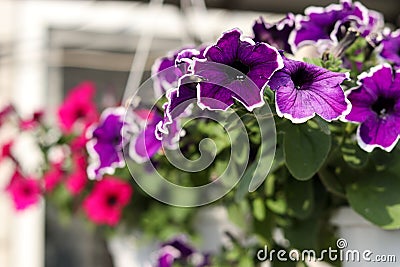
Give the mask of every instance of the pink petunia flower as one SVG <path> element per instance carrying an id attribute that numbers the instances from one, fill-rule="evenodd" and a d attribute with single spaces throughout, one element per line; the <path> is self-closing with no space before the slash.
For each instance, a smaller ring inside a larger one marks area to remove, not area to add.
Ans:
<path id="1" fill-rule="evenodd" d="M 7 187 L 6 186 L 6 191 L 10 194 L 13 200 L 16 210 L 23 210 L 32 205 L 36 204 L 40 199 L 41 193 L 40 186 L 38 180 L 31 178 L 26 178 L 21 175 L 17 170 L 12 177 Z"/>
<path id="2" fill-rule="evenodd" d="M 79 84 L 69 92 L 64 102 L 60 107 L 58 111 L 59 121 L 63 130 L 67 133 L 71 132 L 78 127 L 81 129 L 85 129 L 93 123 L 97 121 L 99 116 L 97 110 L 96 106 L 93 101 L 93 99 L 95 92 L 95 87 L 93 83 L 89 81 L 86 81 Z"/>
<path id="3" fill-rule="evenodd" d="M 12 113 L 16 111 L 15 110 L 14 107 L 10 104 L 4 107 L 0 110 L 0 126 L 6 121 L 8 116 Z"/>
<path id="4" fill-rule="evenodd" d="M 85 157 L 82 155 L 75 155 L 73 159 L 74 165 L 74 170 L 69 176 L 66 181 L 66 187 L 69 192 L 73 195 L 76 195 L 80 193 L 85 187 L 87 183 L 88 179 L 87 172 L 86 174 L 86 169 L 87 165 Z"/>
<path id="5" fill-rule="evenodd" d="M 53 191 L 56 186 L 60 183 L 63 178 L 63 172 L 61 168 L 61 164 L 57 163 L 55 164 L 53 164 L 50 168 L 45 174 L 43 178 L 44 180 L 45 185 L 45 189 L 48 193 L 49 192 Z"/>
<path id="6" fill-rule="evenodd" d="M 14 143 L 13 140 L 9 141 L 4 144 L 3 145 L 0 150 L 0 162 L 6 158 L 12 157 L 11 150 Z"/>
<path id="7" fill-rule="evenodd" d="M 44 114 L 44 111 L 40 110 L 35 112 L 34 112 L 31 118 L 25 120 L 21 120 L 20 122 L 20 126 L 21 130 L 28 130 L 36 128 L 41 122 L 43 118 Z"/>
<path id="8" fill-rule="evenodd" d="M 83 203 L 83 208 L 89 219 L 98 224 L 106 224 L 114 227 L 119 221 L 121 216 L 122 210 L 129 202 L 133 192 L 132 186 L 127 182 L 114 177 L 105 177 L 100 181 L 96 183 L 92 191 Z"/>

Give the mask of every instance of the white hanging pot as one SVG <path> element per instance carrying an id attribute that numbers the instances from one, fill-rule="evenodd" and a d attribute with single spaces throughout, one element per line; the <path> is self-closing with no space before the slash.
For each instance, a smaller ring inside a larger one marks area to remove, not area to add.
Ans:
<path id="1" fill-rule="evenodd" d="M 339 209 L 332 219 L 332 223 L 338 227 L 339 240 L 337 241 L 337 245 L 341 250 L 338 256 L 341 257 L 342 267 L 363 267 L 367 266 L 380 267 L 396 267 L 400 266 L 400 230 L 384 230 L 374 225 L 355 212 L 351 208 L 348 207 Z"/>

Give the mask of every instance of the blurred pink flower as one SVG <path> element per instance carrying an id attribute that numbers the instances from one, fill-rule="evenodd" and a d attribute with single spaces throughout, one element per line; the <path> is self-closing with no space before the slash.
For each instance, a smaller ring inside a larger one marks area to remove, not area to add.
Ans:
<path id="1" fill-rule="evenodd" d="M 127 182 L 114 177 L 110 177 L 105 177 L 100 181 L 96 183 L 92 191 L 83 203 L 83 208 L 90 220 L 97 224 L 106 224 L 114 227 L 120 220 L 122 210 L 129 202 L 133 192 L 132 186 Z"/>
<path id="2" fill-rule="evenodd" d="M 38 180 L 31 178 L 26 178 L 21 175 L 18 171 L 16 171 L 10 181 L 7 187 L 6 186 L 6 191 L 10 194 L 13 200 L 16 210 L 23 210 L 30 206 L 35 204 L 40 200 L 41 192 Z"/>
<path id="3" fill-rule="evenodd" d="M 61 168 L 61 164 L 57 163 L 58 164 L 52 164 L 52 165 L 49 170 L 45 173 L 44 177 L 43 177 L 45 185 L 45 189 L 48 193 L 49 192 L 53 191 L 56 186 L 60 183 L 63 178 L 63 172 Z"/>
<path id="4" fill-rule="evenodd" d="M 0 163 L 3 159 L 7 158 L 12 157 L 11 153 L 11 149 L 13 145 L 13 140 L 12 140 L 3 144 L 3 145 L 0 150 Z"/>
<path id="5" fill-rule="evenodd" d="M 73 159 L 74 165 L 74 170 L 69 176 L 66 181 L 66 187 L 69 192 L 73 195 L 76 195 L 80 193 L 85 187 L 87 183 L 88 179 L 87 172 L 86 174 L 86 169 L 87 165 L 85 156 L 83 155 L 74 155 Z"/>
<path id="6" fill-rule="evenodd" d="M 25 120 L 21 120 L 20 123 L 20 128 L 23 130 L 28 130 L 32 129 L 36 127 L 40 124 L 42 120 L 44 115 L 44 111 L 40 110 L 35 112 L 34 112 L 31 118 Z"/>
<path id="7" fill-rule="evenodd" d="M 89 81 L 86 81 L 79 84 L 70 91 L 58 111 L 59 121 L 63 130 L 68 133 L 72 132 L 78 124 L 84 129 L 85 129 L 93 123 L 97 121 L 99 116 L 97 110 L 95 103 L 94 104 L 93 99 L 95 92 L 95 87 L 93 83 Z"/>

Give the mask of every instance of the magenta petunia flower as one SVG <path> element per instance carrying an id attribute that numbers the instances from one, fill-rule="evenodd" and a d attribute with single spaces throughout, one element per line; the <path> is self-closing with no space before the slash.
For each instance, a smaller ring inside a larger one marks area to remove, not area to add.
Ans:
<path id="1" fill-rule="evenodd" d="M 128 204 L 133 193 L 133 187 L 127 182 L 114 177 L 104 177 L 104 179 L 96 183 L 91 193 L 86 198 L 83 203 L 83 209 L 90 220 L 97 224 L 104 224 L 112 226 L 115 226 L 120 220 L 123 208 Z"/>
<path id="2" fill-rule="evenodd" d="M 21 120 L 20 122 L 20 126 L 21 130 L 28 130 L 36 128 L 41 122 L 44 116 L 44 111 L 40 110 L 33 113 L 31 118 L 25 120 Z"/>
<path id="3" fill-rule="evenodd" d="M 397 66 L 400 67 L 400 29 L 397 29 L 399 30 L 393 32 L 382 41 L 382 50 L 380 54 L 383 58 L 387 60 Z"/>
<path id="4" fill-rule="evenodd" d="M 61 127 L 65 132 L 69 133 L 73 131 L 77 127 L 81 130 L 86 128 L 98 120 L 98 114 L 96 106 L 93 99 L 95 92 L 95 88 L 92 82 L 87 81 L 79 84 L 70 91 L 67 96 L 63 103 L 58 110 L 58 114 L 59 120 Z"/>
<path id="5" fill-rule="evenodd" d="M 14 142 L 15 141 L 11 140 L 2 145 L 0 151 L 0 162 L 5 159 L 8 158 L 12 157 L 12 155 L 11 150 L 14 143 Z"/>
<path id="6" fill-rule="evenodd" d="M 88 133 L 91 139 L 87 144 L 87 149 L 92 160 L 88 167 L 88 176 L 93 179 L 100 179 L 103 174 L 113 174 L 116 168 L 125 166 L 125 163 L 123 153 L 123 147 L 126 143 L 122 136 L 122 130 L 124 123 L 125 107 L 118 107 L 116 108 L 109 108 L 103 111 L 98 125 L 93 130 Z"/>
<path id="7" fill-rule="evenodd" d="M 62 180 L 64 176 L 63 170 L 61 168 L 61 164 L 57 163 L 56 164 L 52 164 L 52 165 L 49 170 L 45 173 L 43 177 L 44 181 L 45 187 L 46 192 L 50 192 L 54 190 L 54 189 Z"/>
<path id="8" fill-rule="evenodd" d="M 87 166 L 86 161 L 86 157 L 83 155 L 75 154 L 72 159 L 73 163 L 73 169 L 72 173 L 70 173 L 66 180 L 66 187 L 69 192 L 73 195 L 77 195 L 78 194 L 84 189 L 88 181 L 88 177 L 86 171 Z"/>
<path id="9" fill-rule="evenodd" d="M 275 98 L 277 114 L 290 120 L 294 123 L 302 123 L 313 117 L 317 114 L 327 121 L 335 120 L 348 112 L 350 106 L 345 97 L 343 90 L 340 85 L 347 77 L 347 74 L 332 72 L 326 69 L 307 63 L 284 58 L 285 67 L 274 74 L 268 84 L 276 93 Z"/>
<path id="10" fill-rule="evenodd" d="M 277 48 L 285 51 L 289 53 L 293 53 L 292 52 L 290 45 L 288 42 L 289 36 L 295 26 L 295 17 L 293 13 L 288 13 L 285 18 L 273 24 L 265 22 L 261 16 L 254 24 L 253 27 L 254 36 L 253 40 L 256 42 L 264 42 L 269 44 Z"/>
<path id="11" fill-rule="evenodd" d="M 352 109 L 345 119 L 352 122 L 360 123 L 357 132 L 357 139 L 359 146 L 370 153 L 376 146 L 389 152 L 394 148 L 400 136 L 400 70 L 395 71 L 387 64 L 383 64 L 372 68 L 368 73 L 362 73 L 358 78 L 359 86 L 348 91 L 347 96 L 352 105 Z"/>
<path id="12" fill-rule="evenodd" d="M 40 200 L 41 192 L 39 183 L 37 179 L 23 177 L 18 171 L 15 171 L 7 187 L 6 186 L 6 190 L 11 196 L 16 210 L 23 210 L 31 206 L 36 204 Z"/>
<path id="13" fill-rule="evenodd" d="M 203 79 L 198 85 L 198 105 L 202 108 L 207 108 L 211 110 L 225 110 L 233 104 L 235 99 L 239 101 L 250 111 L 264 104 L 263 95 L 264 87 L 274 72 L 283 67 L 282 59 L 276 48 L 264 43 L 256 43 L 251 39 L 242 39 L 242 35 L 241 31 L 237 29 L 223 33 L 215 45 L 210 46 L 204 51 L 205 60 L 194 60 L 193 69 L 193 73 Z M 244 74 L 238 75 L 232 73 L 224 66 L 228 66 Z M 179 90 L 179 94 L 186 95 Z M 218 64 L 208 64 L 214 62 Z"/>
<path id="14" fill-rule="evenodd" d="M 339 41 L 344 36 L 345 32 L 350 25 L 354 27 L 364 36 L 365 36 L 382 25 L 382 17 L 378 12 L 370 11 L 358 2 L 352 3 L 352 0 L 343 0 L 338 4 L 332 4 L 324 8 L 320 7 L 308 7 L 305 11 L 305 16 L 298 16 L 295 30 L 291 34 L 289 40 L 293 49 L 309 44 L 314 44 L 318 41 L 328 40 L 335 42 Z"/>

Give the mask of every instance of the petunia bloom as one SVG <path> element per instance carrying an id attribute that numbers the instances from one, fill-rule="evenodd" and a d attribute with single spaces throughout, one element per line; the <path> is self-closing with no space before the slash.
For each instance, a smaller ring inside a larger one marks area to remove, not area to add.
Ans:
<path id="1" fill-rule="evenodd" d="M 163 119 L 162 115 L 156 110 L 141 109 L 139 110 L 134 110 L 132 116 L 134 116 L 135 127 L 139 129 L 136 133 L 135 132 L 130 144 L 129 154 L 131 158 L 140 163 L 147 161 L 157 153 L 163 146 L 163 141 L 167 148 L 172 149 L 177 149 L 177 143 L 179 139 L 178 126 L 176 121 L 173 122 L 169 128 L 171 130 L 170 134 L 166 135 L 161 138 L 157 135 L 157 127 Z"/>
<path id="2" fill-rule="evenodd" d="M 33 129 L 38 126 L 41 122 L 44 116 L 44 111 L 40 110 L 33 113 L 31 118 L 25 120 L 21 120 L 20 123 L 20 128 L 23 130 L 28 130 Z"/>
<path id="3" fill-rule="evenodd" d="M 178 236 L 167 242 L 162 244 L 161 248 L 158 253 L 157 266 L 160 267 L 170 267 L 174 266 L 174 263 L 180 263 L 186 266 L 191 266 L 200 267 L 211 266 L 210 262 L 209 255 L 198 252 L 189 244 L 185 236 Z"/>
<path id="4" fill-rule="evenodd" d="M 193 73 L 203 79 L 198 85 L 198 105 L 202 108 L 207 108 L 211 110 L 225 110 L 234 104 L 235 99 L 239 101 L 250 111 L 264 104 L 263 95 L 265 85 L 274 72 L 283 67 L 282 59 L 276 48 L 264 43 L 255 43 L 250 39 L 243 39 L 241 31 L 234 29 L 223 34 L 215 45 L 209 46 L 204 53 L 205 60 L 194 60 L 193 69 Z M 186 95 L 186 93 L 179 91 L 179 94 Z"/>
<path id="5" fill-rule="evenodd" d="M 43 178 L 44 180 L 45 185 L 45 189 L 48 193 L 49 192 L 53 191 L 56 186 L 62 181 L 63 177 L 64 174 L 62 169 L 61 168 L 61 164 L 57 164 L 59 163 L 55 164 L 52 164 L 49 170 L 45 173 Z"/>
<path id="6" fill-rule="evenodd" d="M 0 150 L 0 163 L 3 159 L 12 157 L 12 155 L 11 150 L 14 143 L 14 141 L 12 140 L 9 141 L 3 144 Z"/>
<path id="7" fill-rule="evenodd" d="M 58 111 L 58 116 L 61 127 L 65 132 L 69 133 L 75 130 L 76 127 L 80 127 L 78 128 L 83 130 L 98 120 L 98 114 L 96 106 L 93 99 L 95 92 L 95 88 L 92 82 L 87 81 L 79 84 L 70 91 Z"/>
<path id="8" fill-rule="evenodd" d="M 132 186 L 127 182 L 115 177 L 104 177 L 104 179 L 96 183 L 91 193 L 86 198 L 83 203 L 83 209 L 90 220 L 97 224 L 104 224 L 114 226 L 120 221 L 123 208 L 128 204 L 133 193 Z"/>
<path id="9" fill-rule="evenodd" d="M 188 69 L 191 62 L 189 62 L 193 57 L 202 58 L 203 48 L 199 50 L 192 48 L 184 48 L 179 50 L 171 52 L 165 57 L 158 58 L 155 62 L 152 67 L 152 75 L 154 83 L 153 85 L 155 92 L 155 96 L 158 97 L 162 95 L 172 88 L 176 87 L 178 83 L 178 79 L 188 72 Z"/>
<path id="10" fill-rule="evenodd" d="M 307 63 L 288 59 L 284 59 L 285 68 L 275 73 L 268 83 L 272 90 L 276 91 L 275 98 L 277 114 L 290 120 L 294 123 L 302 123 L 315 116 L 316 114 L 328 121 L 335 120 L 343 115 L 347 114 L 348 109 L 350 108 L 340 84 L 347 78 L 347 74 L 332 72 L 323 68 Z"/>
<path id="11" fill-rule="evenodd" d="M 399 67 L 400 67 L 400 29 L 396 30 L 398 31 L 393 32 L 386 38 L 382 41 L 382 50 L 380 54 L 383 58 L 391 62 L 395 65 Z"/>
<path id="12" fill-rule="evenodd" d="M 381 25 L 381 17 L 377 15 L 377 12 L 371 12 L 360 3 L 358 2 L 352 3 L 352 0 L 343 0 L 338 4 L 332 4 L 324 8 L 320 7 L 308 7 L 305 11 L 305 16 L 299 16 L 297 19 L 297 25 L 295 29 L 292 33 L 289 39 L 293 49 L 308 44 L 313 44 L 319 41 L 327 40 L 335 42 L 339 41 L 349 26 L 353 26 L 364 36 L 372 31 Z"/>
<path id="13" fill-rule="evenodd" d="M 358 78 L 359 86 L 348 91 L 347 96 L 352 105 L 352 109 L 345 119 L 352 122 L 360 123 L 357 132 L 357 140 L 360 147 L 366 151 L 371 152 L 376 146 L 389 152 L 393 149 L 399 139 L 400 133 L 400 69 L 394 72 L 389 64 L 383 64 L 372 68 L 368 73 L 362 73 Z"/>
<path id="14" fill-rule="evenodd" d="M 125 166 L 125 163 L 123 155 L 123 146 L 127 143 L 123 140 L 122 133 L 124 122 L 125 107 L 118 107 L 116 108 L 109 108 L 103 111 L 99 123 L 91 132 L 91 139 L 87 144 L 87 149 L 92 160 L 88 167 L 88 176 L 92 179 L 100 179 L 103 174 L 113 174 L 116 168 Z"/>
<path id="15" fill-rule="evenodd" d="M 41 192 L 39 183 L 37 179 L 23 177 L 18 171 L 15 171 L 7 187 L 6 186 L 6 190 L 11 196 L 16 210 L 24 210 L 30 206 L 34 205 L 40 200 Z"/>
<path id="16" fill-rule="evenodd" d="M 285 18 L 273 24 L 265 22 L 261 16 L 254 24 L 253 27 L 254 36 L 253 40 L 256 42 L 264 42 L 269 44 L 277 48 L 285 51 L 292 54 L 291 46 L 288 42 L 289 36 L 295 26 L 295 17 L 293 13 L 288 13 Z"/>
<path id="17" fill-rule="evenodd" d="M 84 155 L 74 154 L 72 159 L 73 163 L 73 169 L 72 171 L 69 175 L 66 180 L 66 187 L 67 189 L 72 195 L 76 195 L 80 193 L 85 187 L 88 181 L 88 177 L 86 171 L 87 166 L 86 159 Z"/>

